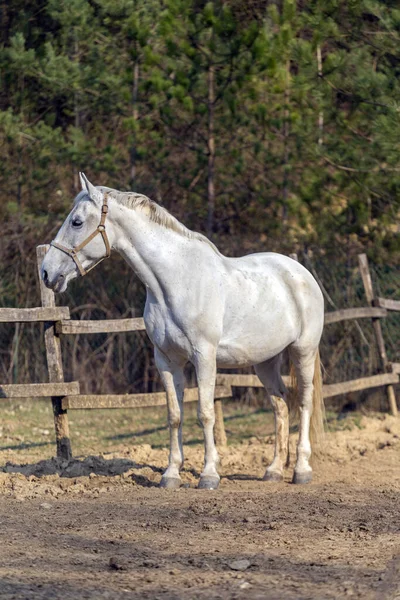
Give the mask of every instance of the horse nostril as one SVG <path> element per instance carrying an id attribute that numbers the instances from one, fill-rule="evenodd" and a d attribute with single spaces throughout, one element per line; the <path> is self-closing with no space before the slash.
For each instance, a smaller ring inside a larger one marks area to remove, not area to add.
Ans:
<path id="1" fill-rule="evenodd" d="M 48 274 L 46 270 L 43 270 L 43 279 L 46 284 L 48 281 Z"/>

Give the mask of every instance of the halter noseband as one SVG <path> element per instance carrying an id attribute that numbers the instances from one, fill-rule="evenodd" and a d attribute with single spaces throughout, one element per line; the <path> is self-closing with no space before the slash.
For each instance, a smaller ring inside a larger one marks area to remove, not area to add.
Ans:
<path id="1" fill-rule="evenodd" d="M 105 228 L 105 223 L 108 211 L 108 194 L 104 194 L 103 204 L 101 210 L 101 218 L 96 230 L 85 239 L 82 243 L 75 247 L 71 248 L 66 247 L 53 240 L 50 245 L 60 250 L 72 258 L 76 265 L 79 271 L 81 276 L 84 276 L 105 259 L 109 257 L 111 253 L 111 249 Z M 87 269 L 84 268 L 78 258 L 78 253 L 99 234 L 101 234 L 106 250 L 106 254 L 97 261 L 90 267 Z"/>

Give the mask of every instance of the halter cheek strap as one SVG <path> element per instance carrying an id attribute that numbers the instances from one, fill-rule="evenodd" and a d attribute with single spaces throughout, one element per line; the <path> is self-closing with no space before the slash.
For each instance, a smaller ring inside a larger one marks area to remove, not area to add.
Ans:
<path id="1" fill-rule="evenodd" d="M 69 248 L 53 240 L 50 245 L 60 250 L 72 258 L 76 265 L 79 271 L 81 276 L 84 276 L 105 259 L 109 257 L 111 253 L 111 249 L 105 228 L 105 223 L 108 211 L 108 195 L 105 193 L 101 213 L 101 218 L 98 226 L 82 243 L 75 247 Z M 85 270 L 78 257 L 78 253 L 98 235 L 99 233 L 102 237 L 106 250 L 106 254 L 98 260 L 89 268 Z"/>

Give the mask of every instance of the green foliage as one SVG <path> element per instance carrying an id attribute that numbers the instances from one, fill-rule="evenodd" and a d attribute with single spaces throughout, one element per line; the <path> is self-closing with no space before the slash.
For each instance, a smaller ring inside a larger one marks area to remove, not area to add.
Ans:
<path id="1" fill-rule="evenodd" d="M 190 226 L 204 230 L 207 199 L 207 165 L 210 143 L 210 110 L 213 114 L 215 203 L 214 236 L 224 250 L 235 252 L 243 248 L 242 236 L 246 236 L 246 248 L 260 249 L 260 237 L 267 235 L 269 248 L 287 250 L 315 244 L 329 248 L 340 242 L 369 249 L 382 259 L 389 259 L 399 247 L 399 183 L 400 11 L 396 5 L 378 0 L 313 0 L 301 6 L 293 0 L 251 4 L 216 0 L 200 3 L 189 0 L 95 0 L 41 0 L 40 4 L 12 0 L 8 5 L 0 35 L 0 138 L 3 154 L 0 188 L 5 196 L 0 212 L 5 214 L 13 203 L 39 218 L 51 203 L 54 218 L 64 212 L 78 185 L 77 171 L 84 167 L 93 179 L 125 189 L 133 187 L 164 201 Z M 214 102 L 210 106 L 209 85 L 210 69 L 214 74 Z M 51 190 L 61 190 L 61 196 L 50 198 Z"/>
<path id="2" fill-rule="evenodd" d="M 373 261 L 395 271 L 399 264 L 400 176 L 400 11 L 396 3 L 379 0 L 241 1 L 145 0 L 11 0 L 3 5 L 0 33 L 0 141 L 3 159 L 0 174 L 0 218 L 4 228 L 0 237 L 0 306 L 36 306 L 39 297 L 36 278 L 35 246 L 52 239 L 79 189 L 78 171 L 84 169 L 95 183 L 142 192 L 161 202 L 188 226 L 204 232 L 208 226 L 221 250 L 231 255 L 268 250 L 320 255 L 325 258 L 317 267 L 329 292 L 335 283 L 336 301 L 343 301 L 343 277 L 334 277 L 331 267 L 340 250 L 350 265 L 352 254 L 366 249 Z M 148 341 L 136 334 L 103 338 L 86 336 L 78 343 L 67 340 L 64 354 L 67 378 L 80 380 L 86 391 L 152 391 L 157 387 Z M 87 318 L 141 315 L 145 292 L 123 262 L 114 256 L 83 282 L 75 281 L 63 302 Z M 4 380 L 45 380 L 45 364 L 36 359 L 38 331 L 25 325 L 13 330 L 4 326 L 0 346 L 0 367 Z M 350 345 L 340 364 L 341 376 L 354 362 L 352 338 L 344 331 Z M 396 359 L 399 344 L 390 325 L 384 339 L 392 341 L 387 352 Z M 210 170 L 215 188 L 213 219 L 209 220 Z M 356 365 L 371 370 L 371 360 L 363 353 Z M 324 361 L 328 365 L 334 343 L 326 345 Z M 214 146 L 215 159 L 210 169 L 210 150 Z"/>

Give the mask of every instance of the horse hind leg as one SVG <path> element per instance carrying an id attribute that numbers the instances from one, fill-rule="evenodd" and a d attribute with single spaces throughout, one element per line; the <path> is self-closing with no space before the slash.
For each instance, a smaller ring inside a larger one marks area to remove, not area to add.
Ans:
<path id="1" fill-rule="evenodd" d="M 301 484 L 312 482 L 312 469 L 309 462 L 311 455 L 310 427 L 313 410 L 313 402 L 314 386 L 313 382 L 315 370 L 315 364 L 317 351 L 313 350 L 308 351 L 291 346 L 290 351 L 290 357 L 295 369 L 298 385 L 298 399 L 300 410 L 299 437 L 297 447 L 297 454 L 292 483 Z"/>
<path id="2" fill-rule="evenodd" d="M 219 460 L 214 438 L 215 411 L 214 404 L 214 393 L 216 373 L 216 354 L 215 347 L 211 346 L 204 346 L 201 351 L 196 356 L 194 361 L 199 391 L 198 415 L 203 428 L 204 438 L 205 454 L 204 467 L 201 473 L 198 485 L 198 489 L 206 489 L 210 490 L 217 489 L 219 485 L 220 479 L 217 469 Z"/>
<path id="3" fill-rule="evenodd" d="M 270 360 L 255 366 L 256 373 L 262 382 L 267 392 L 273 408 L 275 425 L 275 442 L 274 457 L 272 462 L 267 469 L 263 479 L 266 481 L 271 481 L 275 482 L 283 480 L 284 467 L 288 465 L 289 449 L 289 422 L 288 407 L 285 400 L 287 396 L 287 390 L 280 373 L 282 358 L 282 354 Z"/>

